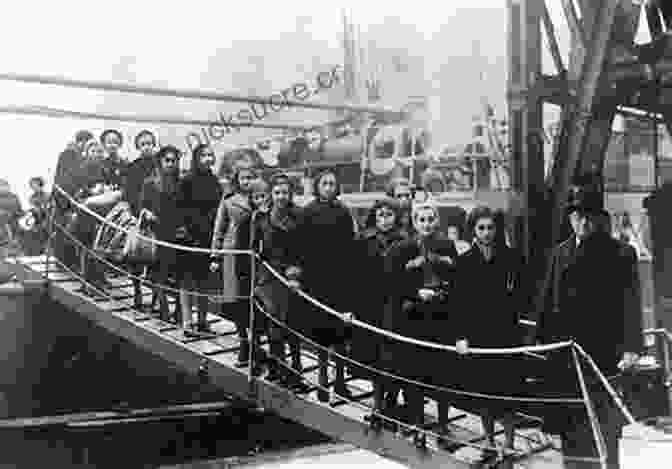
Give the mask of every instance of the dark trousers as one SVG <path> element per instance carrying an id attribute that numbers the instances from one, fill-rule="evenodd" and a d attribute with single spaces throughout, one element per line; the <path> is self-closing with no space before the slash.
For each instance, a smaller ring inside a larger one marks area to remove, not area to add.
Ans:
<path id="1" fill-rule="evenodd" d="M 597 469 L 601 467 L 598 459 L 599 455 L 593 431 L 584 406 L 567 413 L 567 426 L 565 431 L 561 433 L 565 469 Z M 620 469 L 619 452 L 619 441 L 621 437 L 624 419 L 610 395 L 597 384 L 593 383 L 590 387 L 590 395 L 604 440 L 606 448 L 607 464 L 607 469 Z"/>
<path id="2" fill-rule="evenodd" d="M 71 220 L 73 215 L 72 212 L 58 212 L 55 217 L 55 222 L 52 243 L 52 250 L 55 257 L 73 271 L 78 271 L 79 267 L 79 259 L 77 254 L 77 250 L 73 241 L 68 235 L 73 236 L 72 232 L 73 224 Z"/>

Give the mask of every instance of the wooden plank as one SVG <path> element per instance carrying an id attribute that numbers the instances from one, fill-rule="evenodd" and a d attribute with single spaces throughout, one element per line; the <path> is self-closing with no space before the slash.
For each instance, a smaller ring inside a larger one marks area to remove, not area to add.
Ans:
<path id="1" fill-rule="evenodd" d="M 189 343 L 189 348 L 193 349 L 205 355 L 212 355 L 223 352 L 225 350 L 221 346 L 208 340 L 201 340 L 201 341 Z"/>
<path id="2" fill-rule="evenodd" d="M 143 323 L 143 325 L 151 329 L 161 333 L 169 331 L 177 330 L 178 328 L 177 326 L 171 323 L 162 320 L 157 318 L 153 318 Z"/>
<path id="3" fill-rule="evenodd" d="M 107 293 L 106 297 L 101 297 L 93 298 L 93 301 L 98 302 L 103 302 L 112 300 L 115 301 L 125 300 L 133 298 L 133 295 L 125 294 L 121 294 Z"/>

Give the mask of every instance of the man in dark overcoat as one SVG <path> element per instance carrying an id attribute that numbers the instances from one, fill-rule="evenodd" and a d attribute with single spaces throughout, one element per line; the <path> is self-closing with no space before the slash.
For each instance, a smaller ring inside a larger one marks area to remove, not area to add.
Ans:
<path id="1" fill-rule="evenodd" d="M 574 340 L 592 357 L 603 374 L 608 377 L 634 365 L 642 348 L 641 311 L 636 259 L 629 247 L 610 236 L 608 213 L 602 209 L 601 199 L 595 194 L 579 193 L 569 205 L 567 211 L 573 234 L 554 249 L 553 265 L 547 286 L 545 306 L 540 319 L 540 333 L 542 341 L 549 343 L 567 340 Z M 561 435 L 565 468 L 600 468 L 597 448 L 585 405 L 573 405 L 561 409 L 547 418 L 547 430 Z M 624 420 L 619 410 L 590 367 L 582 366 L 588 389 L 605 442 L 608 469 L 619 468 L 619 441 Z M 549 372 L 554 390 L 581 397 L 578 375 L 570 352 L 549 363 Z"/>
<path id="2" fill-rule="evenodd" d="M 83 152 L 87 143 L 95 137 L 89 130 L 80 130 L 75 136 L 75 140 L 67 146 L 65 150 L 59 154 L 54 179 L 54 183 L 72 198 L 80 187 L 80 182 L 83 177 L 82 170 L 84 159 Z M 78 269 L 79 261 L 74 244 L 61 232 L 57 230 L 53 234 L 53 255 L 71 269 Z M 63 228 L 70 225 L 77 212 L 64 195 L 57 190 L 53 190 L 53 197 L 56 208 L 55 219 L 56 223 Z"/>

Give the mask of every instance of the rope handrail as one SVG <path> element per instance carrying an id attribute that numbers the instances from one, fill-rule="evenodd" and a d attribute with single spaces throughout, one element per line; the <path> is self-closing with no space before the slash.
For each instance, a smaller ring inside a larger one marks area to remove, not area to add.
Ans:
<path id="1" fill-rule="evenodd" d="M 475 443 L 471 441 L 457 438 L 448 434 L 440 434 L 430 430 L 408 423 L 385 414 L 356 400 L 334 393 L 339 399 L 351 405 L 371 412 L 381 419 L 412 431 L 416 431 L 435 438 L 444 440 L 484 451 L 493 451 L 500 452 L 506 456 L 524 456 L 524 452 L 516 449 Z M 308 381 L 315 389 L 330 393 L 330 388 L 308 380 L 299 372 L 273 355 L 270 357 L 275 360 L 282 368 L 304 381 Z M 452 424 L 456 427 L 463 428 L 457 425 Z"/>
<path id="2" fill-rule="evenodd" d="M 145 236 L 140 233 L 136 233 L 106 219 L 89 208 L 77 201 L 57 184 L 54 184 L 54 188 L 68 199 L 69 202 L 82 211 L 95 218 L 102 223 L 106 225 L 114 228 L 128 235 L 131 234 L 144 241 L 156 244 L 156 245 L 177 250 L 198 253 L 214 255 L 237 254 L 246 254 L 252 256 L 255 254 L 252 250 L 224 249 L 211 249 L 187 246 L 168 242 Z"/>
<path id="3" fill-rule="evenodd" d="M 408 383 L 428 388 L 437 391 L 487 399 L 495 399 L 511 401 L 549 403 L 582 403 L 582 399 L 566 398 L 540 398 L 505 396 L 492 395 L 458 390 L 441 386 L 433 385 L 410 379 L 381 370 L 356 361 L 346 356 L 341 355 L 335 352 L 329 351 L 332 355 L 350 363 L 381 375 Z M 59 224 L 54 221 L 54 226 L 61 231 L 74 243 L 79 247 L 86 250 L 88 254 L 112 268 L 116 271 L 131 277 L 142 281 L 152 286 L 179 293 L 180 289 L 175 289 L 166 285 L 155 283 L 134 275 L 106 260 L 98 255 L 72 236 Z M 308 343 L 317 348 L 328 349 L 314 342 L 286 324 L 271 316 L 259 302 L 255 298 L 255 303 L 258 309 L 274 323 L 300 338 L 303 341 Z M 217 298 L 224 295 L 211 295 L 185 290 L 187 293 L 204 296 L 211 298 Z"/>
<path id="4" fill-rule="evenodd" d="M 151 287 L 174 293 L 185 293 L 194 296 L 206 297 L 210 299 L 217 300 L 223 298 L 231 298 L 231 295 L 213 294 L 209 294 L 187 289 L 174 288 L 168 285 L 155 282 L 134 274 L 116 265 L 98 254 L 68 232 L 68 230 L 59 223 L 53 222 L 54 227 L 60 231 L 68 240 L 98 261 L 115 271 L 131 279 L 136 280 Z M 236 299 L 245 299 L 249 296 L 235 296 Z"/>
<path id="5" fill-rule="evenodd" d="M 274 317 L 257 301 L 255 301 L 257 308 L 272 322 L 313 347 L 324 351 L 336 358 L 379 375 L 429 390 L 470 397 L 494 400 L 535 403 L 562 404 L 583 404 L 583 399 L 577 398 L 541 398 L 522 396 L 508 396 L 466 391 L 435 385 L 393 374 L 384 370 L 361 363 L 345 355 L 340 354 L 327 348 L 308 338 L 285 323 Z"/>
<path id="6" fill-rule="evenodd" d="M 114 302 L 126 306 L 130 312 L 132 312 L 136 319 L 143 316 L 147 316 L 145 313 L 137 309 L 131 304 L 125 302 L 115 298 L 111 295 L 88 281 L 81 275 L 77 273 L 56 257 L 54 257 L 55 262 L 65 271 L 78 281 L 103 298 L 105 298 L 112 302 Z"/>
<path id="7" fill-rule="evenodd" d="M 671 342 L 672 344 L 672 333 L 665 328 L 651 328 L 643 330 L 643 335 L 650 334 L 662 334 L 662 335 L 666 336 L 667 340 Z"/>
<path id="8" fill-rule="evenodd" d="M 207 91 L 196 89 L 174 89 L 149 85 L 123 83 L 109 81 L 79 80 L 58 76 L 51 76 L 38 74 L 6 73 L 0 73 L 0 80 L 69 87 L 91 89 L 148 95 L 163 96 L 188 99 L 196 99 L 214 101 L 278 105 L 277 100 L 266 97 L 227 92 Z M 386 107 L 378 106 L 346 105 L 332 104 L 321 102 L 314 102 L 291 99 L 283 99 L 282 104 L 292 107 L 300 107 L 327 110 L 346 111 L 377 114 L 402 114 L 401 111 Z"/>
<path id="9" fill-rule="evenodd" d="M 479 444 L 453 438 L 448 435 L 440 435 L 436 433 L 404 422 L 382 414 L 377 414 L 382 418 L 397 424 L 403 427 L 425 433 L 431 436 L 438 437 L 478 449 L 485 450 L 496 450 L 494 451 L 504 450 L 510 454 L 522 454 L 519 451 Z M 86 281 L 84 278 L 76 273 L 57 258 L 55 258 L 56 262 L 65 270 L 69 272 L 74 277 L 81 281 L 102 296 L 114 301 L 110 295 Z M 343 395 L 338 398 L 345 400 L 350 404 L 368 410 L 372 409 L 357 401 L 349 399 Z M 329 389 L 320 385 L 310 382 L 318 389 L 329 392 Z M 130 306 L 129 309 L 135 313 L 143 314 Z M 299 374 L 300 379 L 306 378 Z M 119 302 L 127 305 L 127 303 Z"/>
<path id="10" fill-rule="evenodd" d="M 520 457 L 525 455 L 523 451 L 513 448 L 509 448 L 484 444 L 480 444 L 454 437 L 450 433 L 446 434 L 440 434 L 430 430 L 408 423 L 385 414 L 374 408 L 366 405 L 354 399 L 334 393 L 339 399 L 353 406 L 369 411 L 374 415 L 381 419 L 412 431 L 416 431 L 435 438 L 477 449 L 484 451 L 495 451 L 500 452 L 506 456 L 516 456 Z M 316 389 L 327 392 L 331 389 L 306 379 L 301 373 L 294 369 L 289 365 L 273 355 L 269 356 L 279 364 L 282 368 L 296 376 L 303 381 L 307 381 Z M 452 424 L 458 428 L 465 428 L 458 425 Z"/>
<path id="11" fill-rule="evenodd" d="M 310 303 L 342 321 L 370 331 L 388 338 L 407 343 L 437 350 L 457 352 L 456 347 L 443 344 L 416 339 L 398 334 L 394 332 L 374 326 L 341 313 L 319 301 L 300 289 L 296 289 L 289 284 L 286 278 L 279 273 L 266 261 L 262 260 L 263 266 L 269 270 L 273 276 L 281 282 L 286 287 L 295 292 Z M 526 354 L 552 351 L 570 347 L 572 343 L 571 341 L 565 341 L 551 344 L 505 348 L 469 348 L 469 353 L 479 355 L 497 355 Z"/>
<path id="12" fill-rule="evenodd" d="M 636 424 L 637 422 L 606 378 L 592 358 L 578 343 L 573 343 L 573 348 L 587 361 L 610 396 L 614 401 L 619 409 L 623 414 L 629 424 Z"/>
<path id="13" fill-rule="evenodd" d="M 289 285 L 287 279 L 280 274 L 266 261 L 262 259 L 262 264 L 277 279 L 286 287 L 295 292 L 300 296 L 317 307 L 342 321 L 398 341 L 433 349 L 453 352 L 457 352 L 456 347 L 417 339 L 401 335 L 391 331 L 374 326 L 354 318 L 348 318 L 345 314 L 341 313 L 319 301 L 300 289 L 296 289 Z M 570 347 L 573 342 L 565 341 L 551 344 L 503 348 L 469 348 L 469 355 L 500 355 L 531 354 L 552 351 Z M 217 250 L 184 246 L 147 237 L 139 233 L 132 233 L 137 237 L 147 242 L 174 249 L 213 255 L 230 254 L 246 254 L 259 259 L 258 254 L 252 250 L 243 250 L 223 249 Z M 127 234 L 131 234 L 130 230 L 120 226 L 106 219 L 84 205 L 76 201 L 58 185 L 54 183 L 54 188 L 65 196 L 76 207 L 103 223 Z"/>
<path id="14" fill-rule="evenodd" d="M 150 115 L 140 116 L 127 114 L 74 111 L 43 106 L 13 106 L 0 106 L 0 113 L 5 114 L 34 115 L 55 118 L 69 118 L 89 120 L 105 120 L 121 122 L 195 126 L 201 127 L 216 126 L 222 126 L 221 122 L 209 120 L 187 119 L 182 117 Z M 231 122 L 230 127 L 258 128 L 308 131 L 321 125 L 319 124 L 311 124 L 307 125 L 259 122 Z"/>

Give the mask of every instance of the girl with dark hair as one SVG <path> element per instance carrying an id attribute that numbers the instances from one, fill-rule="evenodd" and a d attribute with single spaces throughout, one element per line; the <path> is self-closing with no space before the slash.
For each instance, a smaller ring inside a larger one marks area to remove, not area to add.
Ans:
<path id="1" fill-rule="evenodd" d="M 241 249 L 254 249 L 267 262 L 282 275 L 286 275 L 288 269 L 298 268 L 292 264 L 292 255 L 295 249 L 291 244 L 297 223 L 298 210 L 292 202 L 292 193 L 287 179 L 275 177 L 270 186 L 260 178 L 251 184 L 250 197 L 250 205 L 253 211 L 241 221 L 238 238 Z M 257 339 L 261 334 L 267 334 L 270 340 L 270 357 L 266 360 L 269 370 L 266 380 L 283 382 L 288 385 L 295 385 L 298 381 L 285 367 L 285 344 L 289 343 L 292 354 L 292 365 L 295 370 L 301 372 L 301 360 L 297 341 L 292 339 L 281 326 L 275 324 L 264 315 L 258 313 L 255 318 L 255 329 Z M 256 292 L 265 312 L 287 325 L 289 313 L 290 291 L 260 263 L 256 279 Z M 250 261 L 241 259 L 238 263 L 240 277 L 248 279 L 245 291 L 249 294 L 249 273 Z M 256 342 L 254 350 L 258 358 L 257 365 L 266 358 Z M 260 367 L 256 366 L 256 371 L 260 373 Z"/>
<path id="2" fill-rule="evenodd" d="M 124 190 L 124 199 L 129 203 L 132 214 L 137 217 L 139 213 L 139 206 L 138 201 L 145 179 L 152 176 L 159 166 L 155 156 L 156 138 L 153 133 L 147 130 L 144 130 L 135 136 L 134 143 L 136 148 L 140 153 L 138 157 L 130 163 L 127 172 Z"/>
<path id="3" fill-rule="evenodd" d="M 348 208 L 337 198 L 339 193 L 336 175 L 332 170 L 326 170 L 317 176 L 314 181 L 315 198 L 305 206 L 303 218 L 299 234 L 303 267 L 303 286 L 310 295 L 339 312 L 353 311 L 355 306 L 353 293 L 354 285 L 352 271 L 354 263 L 352 258 L 355 235 L 355 222 Z M 345 350 L 348 330 L 341 320 L 320 309 L 304 303 L 307 310 L 302 320 L 305 331 L 310 337 L 325 347 L 332 347 L 342 354 Z M 337 394 L 347 397 L 349 392 L 345 385 L 344 367 L 342 361 L 337 359 L 334 390 Z M 320 371 L 319 376 L 321 386 L 327 386 L 328 376 L 328 352 L 321 350 L 319 356 Z M 322 402 L 329 400 L 329 394 L 322 390 L 317 393 Z"/>
<path id="4" fill-rule="evenodd" d="M 129 162 L 118 153 L 123 144 L 123 135 L 118 130 L 112 129 L 107 129 L 101 133 L 100 142 L 105 150 L 106 156 L 103 162 L 103 169 L 107 184 L 120 191 L 124 187 L 127 170 L 128 170 Z M 123 196 L 119 191 L 118 200 Z"/>
<path id="5" fill-rule="evenodd" d="M 459 383 L 449 383 L 473 392 L 507 395 L 515 395 L 520 386 L 519 379 L 514 367 L 521 364 L 510 357 L 492 356 L 468 359 L 469 347 L 495 348 L 522 345 L 522 336 L 518 324 L 518 314 L 526 310 L 527 303 L 523 286 L 523 259 L 515 250 L 507 246 L 504 231 L 503 214 L 486 207 L 477 207 L 470 213 L 468 225 L 473 241 L 471 248 L 460 256 L 457 263 L 458 275 L 456 288 L 459 295 L 459 313 L 451 323 L 459 353 L 465 355 L 461 361 Z M 476 400 L 460 397 L 461 407 L 467 410 L 475 409 L 482 417 L 486 433 L 494 435 L 494 419 L 502 417 L 507 431 L 507 437 L 512 438 L 511 418 L 513 410 L 509 402 Z"/>
<path id="6" fill-rule="evenodd" d="M 411 218 L 411 209 L 414 198 L 414 190 L 409 180 L 404 178 L 396 178 L 390 182 L 386 191 L 387 196 L 397 201 L 399 208 L 399 224 L 405 237 L 409 237 L 414 234 L 413 225 Z"/>
<path id="7" fill-rule="evenodd" d="M 75 196 L 81 203 L 100 215 L 105 215 L 105 207 L 90 202 L 105 193 L 108 186 L 107 176 L 104 165 L 105 151 L 101 143 L 95 140 L 90 140 L 85 147 L 86 158 L 80 170 L 80 178 L 78 182 L 79 189 Z M 80 267 L 82 275 L 93 288 L 87 287 L 83 289 L 91 296 L 98 296 L 97 290 L 104 290 L 107 286 L 103 265 L 92 256 L 87 253 L 87 249 L 92 248 L 99 223 L 97 219 L 91 214 L 78 210 L 72 226 L 72 232 L 83 245 L 80 251 Z"/>
<path id="8" fill-rule="evenodd" d="M 210 146 L 202 144 L 197 146 L 192 152 L 191 167 L 189 172 L 179 184 L 178 206 L 183 216 L 185 231 L 185 245 L 206 249 L 210 247 L 212 236 L 212 229 L 221 195 L 221 187 L 217 178 L 212 171 L 215 159 L 214 152 Z M 182 274 L 180 299 L 183 324 L 191 323 L 193 297 L 186 290 L 201 292 L 206 291 L 209 278 L 209 254 L 198 252 L 178 251 L 178 261 Z M 190 334 L 209 334 L 209 327 L 206 320 L 208 304 L 208 297 L 201 295 L 196 296 L 198 307 L 198 321 L 191 331 L 184 331 Z"/>
<path id="9" fill-rule="evenodd" d="M 156 155 L 161 169 L 151 178 L 145 181 L 140 197 L 140 207 L 148 212 L 149 219 L 153 226 L 157 240 L 173 243 L 178 243 L 178 230 L 182 229 L 183 221 L 178 207 L 179 167 L 180 150 L 173 146 L 163 146 Z M 154 282 L 163 285 L 167 284 L 169 278 L 183 270 L 177 267 L 178 252 L 173 248 L 158 246 L 157 251 L 158 264 L 151 269 L 151 275 Z M 159 289 L 155 292 L 159 302 L 160 317 L 164 320 L 169 320 L 170 313 L 165 291 Z"/>
<path id="10" fill-rule="evenodd" d="M 153 132 L 146 129 L 141 131 L 135 136 L 134 141 L 134 145 L 136 149 L 140 152 L 140 156 L 154 155 L 154 150 L 157 144 L 157 139 Z"/>
<path id="11" fill-rule="evenodd" d="M 390 293 L 383 324 L 384 328 L 412 338 L 445 343 L 448 332 L 447 313 L 452 303 L 457 253 L 452 242 L 439 233 L 439 210 L 431 203 L 422 203 L 414 206 L 412 214 L 416 235 L 395 245 L 390 251 L 386 259 L 387 288 Z M 395 374 L 428 383 L 435 383 L 437 370 L 435 363 L 441 357 L 441 371 L 445 373 L 445 355 L 437 356 L 436 351 L 397 341 L 386 341 L 384 345 L 384 366 Z M 426 389 L 403 383 L 404 394 L 407 405 L 406 421 L 412 425 L 421 425 L 424 419 L 424 396 Z M 446 424 L 447 411 L 445 396 L 438 396 L 440 424 Z M 423 445 L 425 440 L 416 433 L 416 443 Z"/>
<path id="12" fill-rule="evenodd" d="M 284 175 L 276 175 L 270 182 L 270 205 L 267 210 L 257 210 L 252 218 L 252 247 L 260 254 L 261 258 L 280 274 L 288 278 L 294 287 L 298 286 L 301 270 L 297 262 L 296 251 L 301 248 L 297 244 L 296 231 L 300 222 L 301 210 L 293 204 L 293 193 L 289 178 Z M 267 331 L 270 341 L 269 373 L 266 379 L 272 381 L 279 381 L 298 390 L 306 390 L 299 377 L 302 367 L 298 338 L 287 333 L 283 327 L 268 320 Z M 257 294 L 267 314 L 285 324 L 292 326 L 290 314 L 294 309 L 291 305 L 295 302 L 290 290 L 262 265 L 258 270 L 257 283 Z M 287 344 L 290 348 L 291 366 L 294 372 L 288 371 L 285 359 L 285 350 Z M 258 320 L 264 318 L 257 315 Z"/>
<path id="13" fill-rule="evenodd" d="M 210 267 L 213 272 L 221 269 L 222 277 L 222 314 L 235 322 L 241 345 L 239 350 L 237 367 L 245 367 L 249 362 L 249 354 L 250 346 L 247 334 L 249 319 L 249 277 L 243 274 L 236 265 L 240 262 L 247 262 L 241 257 L 249 255 L 225 254 L 212 258 Z M 221 198 L 219 202 L 212 235 L 211 246 L 213 250 L 228 249 L 236 249 L 240 247 L 240 226 L 245 217 L 251 215 L 250 195 L 251 185 L 256 176 L 255 172 L 252 167 L 240 161 L 233 175 L 233 192 Z"/>
<path id="14" fill-rule="evenodd" d="M 364 230 L 359 234 L 356 245 L 356 253 L 358 261 L 358 284 L 362 291 L 358 296 L 361 300 L 357 308 L 357 318 L 377 327 L 382 327 L 383 323 L 384 310 L 388 292 L 388 286 L 384 280 L 385 270 L 385 257 L 392 247 L 404 239 L 400 222 L 400 206 L 395 200 L 389 198 L 376 201 L 369 211 L 365 221 Z M 353 331 L 352 355 L 355 360 L 368 366 L 379 367 L 380 354 L 382 345 L 380 335 L 356 327 Z M 354 367 L 353 374 L 372 380 L 374 384 L 374 408 L 378 411 L 384 411 L 384 399 L 383 379 L 365 370 Z"/>

